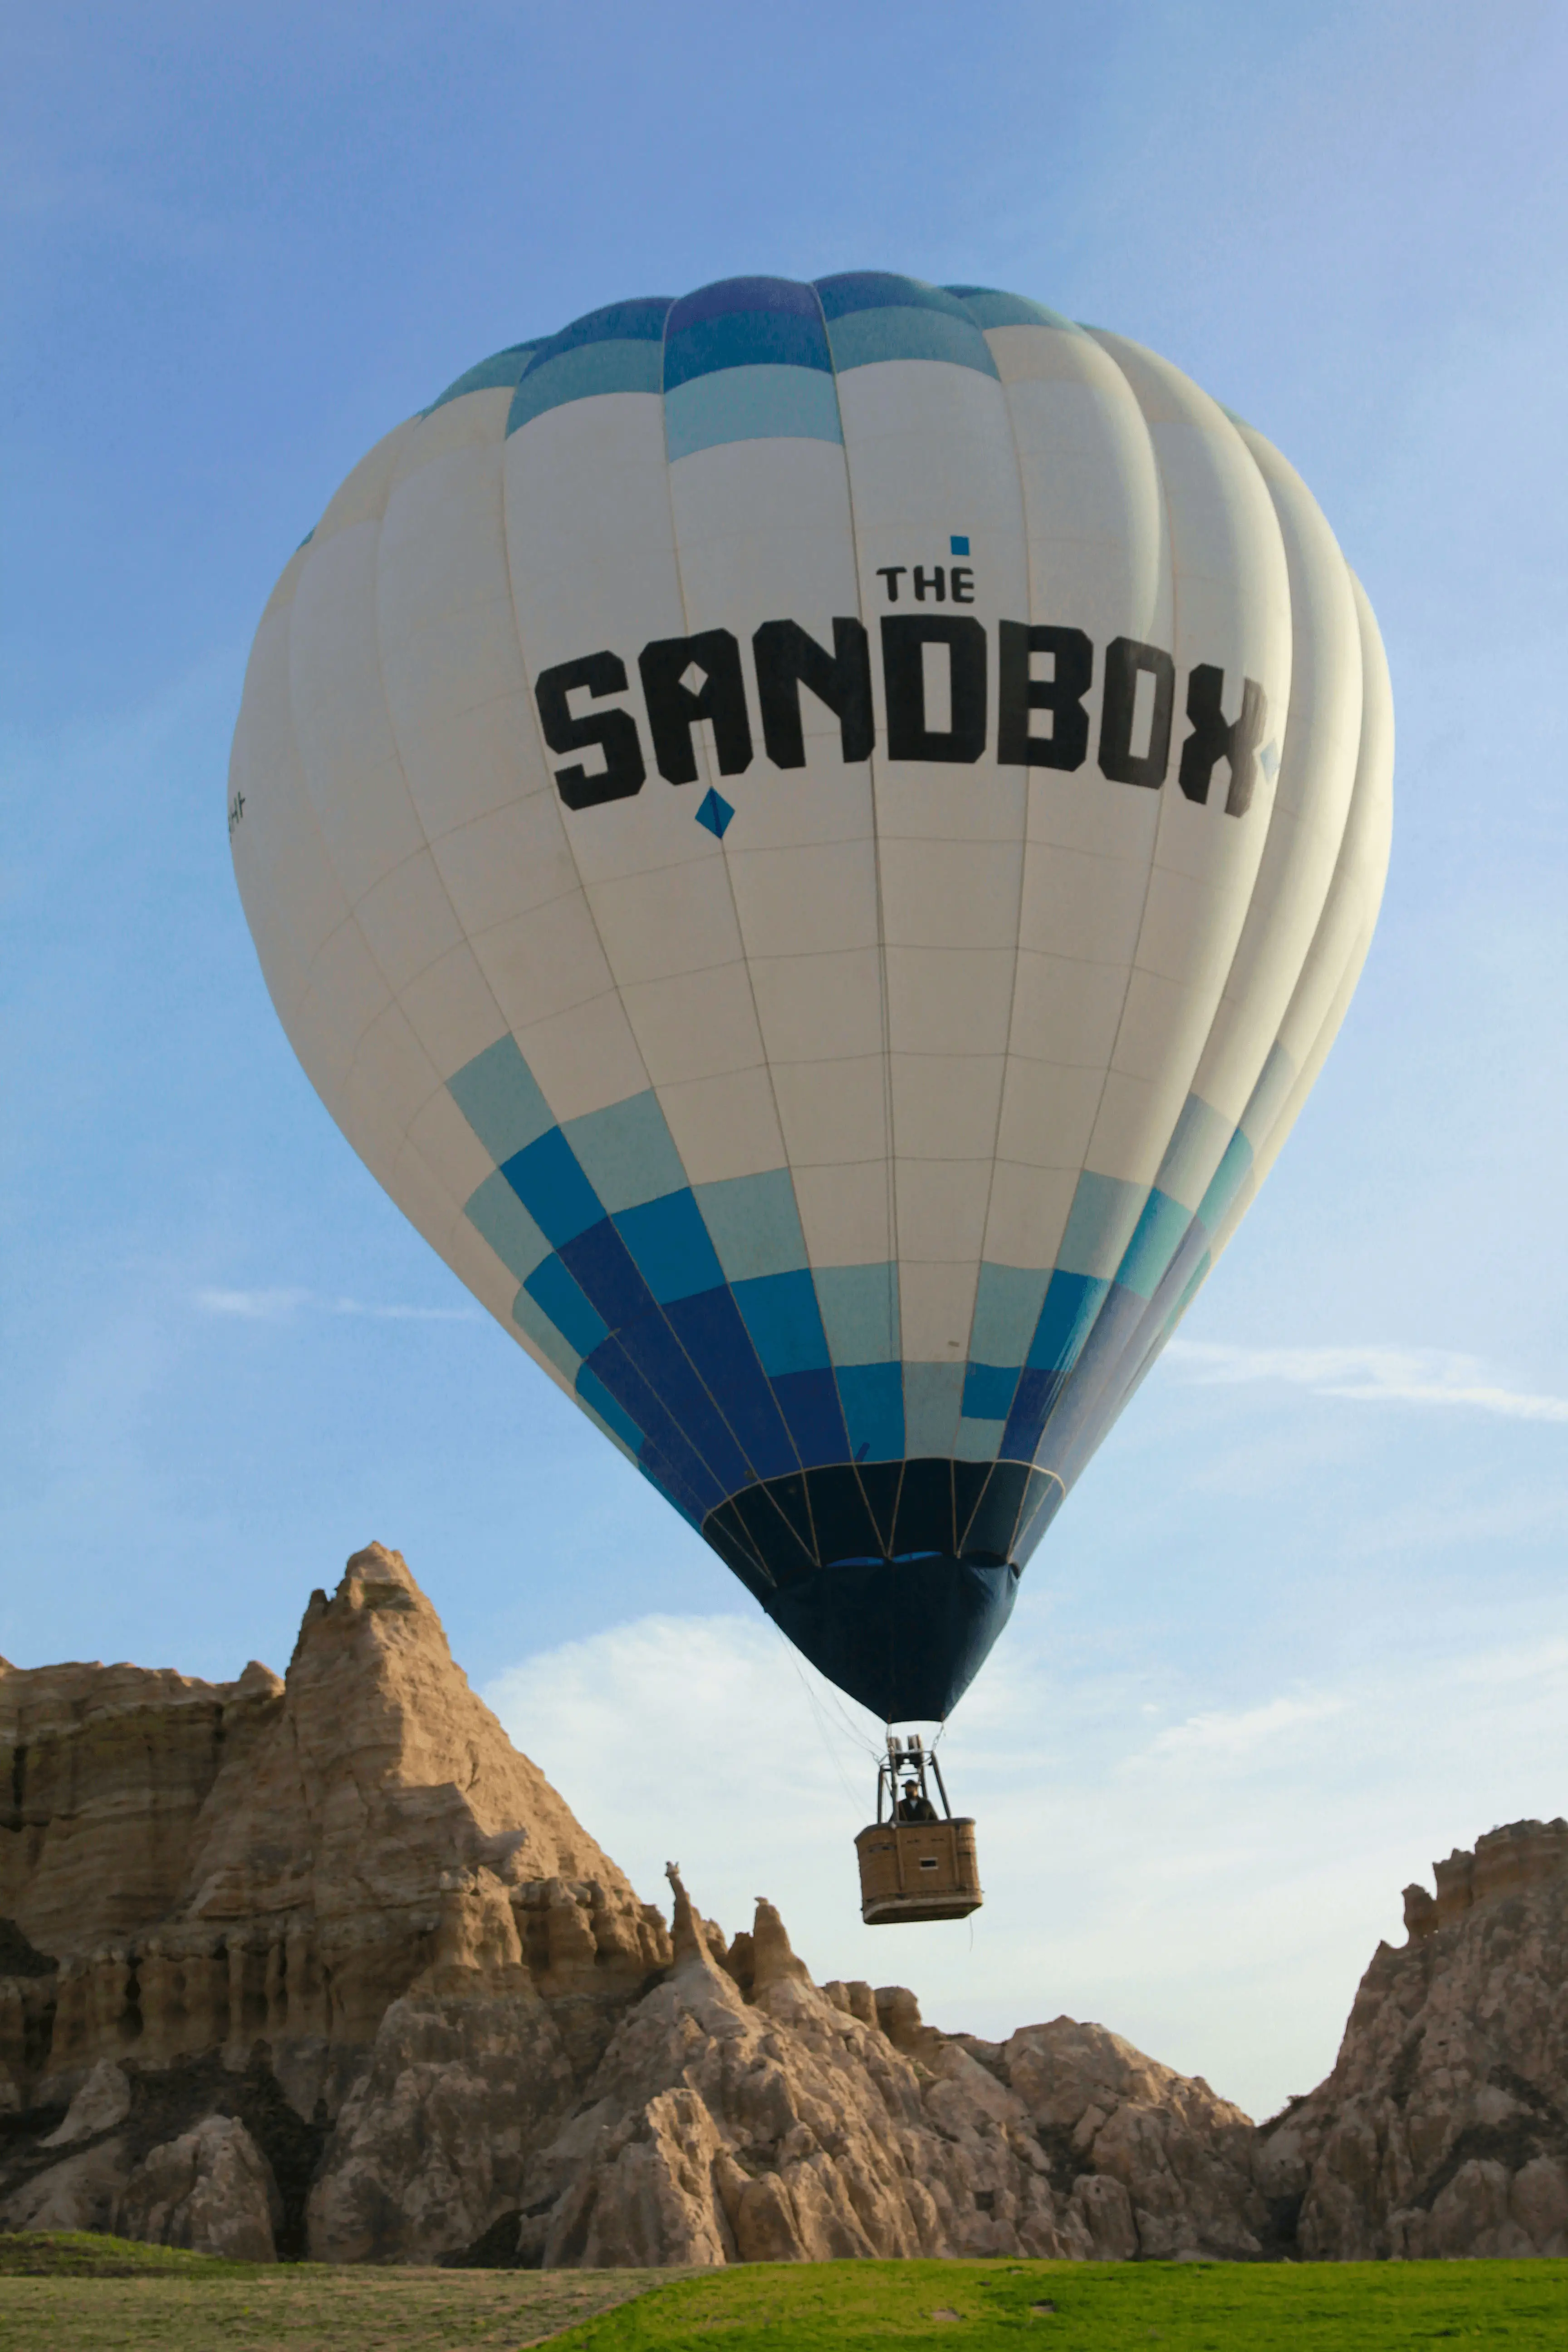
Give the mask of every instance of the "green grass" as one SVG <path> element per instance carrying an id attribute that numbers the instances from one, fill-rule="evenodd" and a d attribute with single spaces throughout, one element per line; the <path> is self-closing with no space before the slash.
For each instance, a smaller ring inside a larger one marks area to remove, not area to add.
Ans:
<path id="1" fill-rule="evenodd" d="M 752 2265 L 689 2275 L 569 2331 L 558 2352 L 890 2352 L 898 2347 L 1016 2347 L 1026 2341 L 1047 2352 L 1350 2352 L 1439 2344 L 1568 2347 L 1568 2262 L 1486 2262 L 1415 2264 L 1099 2264 L 910 2262 L 802 2266 Z"/>
<path id="2" fill-rule="evenodd" d="M 243 2265 L 99 2237 L 0 2237 L 0 2352 L 508 2352 L 551 2338 L 562 2352 L 890 2352 L 902 2346 L 1037 2347 L 1047 2352 L 1351 2352 L 1440 2345 L 1568 2348 L 1568 2262 L 1340 2265 L 1110 2264 L 937 2262 L 743 2266 L 706 2273 L 467 2271 Z"/>
<path id="3" fill-rule="evenodd" d="M 0 2352 L 504 2352 L 555 2336 L 584 2316 L 668 2280 L 669 2273 L 645 2271 L 488 2272 L 425 2269 L 243 2264 L 100 2236 L 41 2233 L 0 2238 Z"/>
<path id="4" fill-rule="evenodd" d="M 69 2278 L 138 2275 L 258 2275 L 262 2266 L 223 2262 L 167 2248 L 87 2231 L 0 2234 L 0 2279 L 25 2276 Z"/>

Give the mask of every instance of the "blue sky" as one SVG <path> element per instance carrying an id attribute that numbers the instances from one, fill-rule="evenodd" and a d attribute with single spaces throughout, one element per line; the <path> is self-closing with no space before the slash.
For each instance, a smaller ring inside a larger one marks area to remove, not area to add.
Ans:
<path id="1" fill-rule="evenodd" d="M 1354 1983 L 1407 1878 L 1499 1820 L 1568 1809 L 1568 1352 L 1563 1212 L 1568 856 L 1563 696 L 1566 18 L 1555 5 L 110 5 L 4 10 L 4 456 L 5 1089 L 0 1653 L 24 1665 L 84 1653 L 229 1676 L 253 1654 L 282 1665 L 307 1592 L 372 1536 L 400 1547 L 444 1613 L 458 1658 L 649 1895 L 668 1852 L 731 1927 L 763 1878 L 818 1971 L 909 1979 L 942 2022 L 999 2028 L 1064 2010 L 1096 2016 L 1261 2112 L 1326 2071 Z M 226 757 L 248 640 L 276 572 L 362 450 L 478 357 L 607 301 L 752 269 L 813 277 L 858 266 L 1012 288 L 1154 345 L 1277 441 L 1311 484 L 1371 594 L 1389 646 L 1399 721 L 1395 859 L 1378 942 L 1328 1073 L 1237 1243 L 1036 1557 L 1007 1641 L 947 1737 L 958 1790 L 980 1814 L 989 1900 L 973 1928 L 867 1936 L 854 1916 L 847 1844 L 865 1806 L 866 1756 L 716 1561 L 466 1297 L 363 1170 L 314 1099 L 268 1003 L 232 885 L 223 816 Z M 782 1842 L 729 1790 L 758 1719 L 796 1759 L 799 1810 Z M 607 1720 L 643 1741 L 636 1775 L 603 1761 Z"/>

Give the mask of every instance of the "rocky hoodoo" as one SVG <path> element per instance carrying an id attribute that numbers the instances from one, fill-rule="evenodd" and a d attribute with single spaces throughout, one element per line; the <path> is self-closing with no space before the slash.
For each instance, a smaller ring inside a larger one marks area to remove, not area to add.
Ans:
<path id="1" fill-rule="evenodd" d="M 1324 2083 L 1258 2133 L 1257 2180 L 1302 2255 L 1321 2259 L 1568 2255 L 1568 1821 L 1501 1827 L 1435 1865 L 1436 1895 L 1406 1888 L 1405 1946 L 1380 1945 L 1360 1985 L 1335 2067 Z"/>
<path id="2" fill-rule="evenodd" d="M 688 2264 L 880 2254 L 1037 2254 L 1101 2258 L 1561 2251 L 1568 2203 L 1558 2097 L 1568 2066 L 1568 1826 L 1524 1824 L 1439 1867 L 1437 1897 L 1411 1895 L 1411 1942 L 1373 1959 L 1331 2080 L 1267 2128 L 1100 2027 L 1060 2018 L 994 2043 L 927 2028 L 908 1990 L 812 1980 L 771 1903 L 732 1941 L 694 1910 L 672 1866 L 670 1922 L 644 1902 L 468 1688 L 403 1559 L 375 1545 L 353 1558 L 333 1598 L 312 1594 L 286 1681 L 254 1664 L 227 1685 L 116 1665 L 0 1672 L 0 2228 L 98 2228 L 238 2256 L 489 2264 Z"/>
<path id="3" fill-rule="evenodd" d="M 177 2243 L 219 2193 L 209 2186 L 172 2202 L 135 2177 L 156 2149 L 196 2133 L 186 2158 L 287 2253 L 305 2251 L 305 2199 L 333 2119 L 364 2068 L 387 2010 L 413 1987 L 510 1967 L 532 2000 L 550 1996 L 556 2036 L 581 2059 L 607 2038 L 615 2012 L 671 1954 L 664 1926 L 467 1685 L 433 1610 L 398 1555 L 375 1545 L 352 1559 L 334 1596 L 311 1594 L 286 1681 L 254 1662 L 232 1685 L 121 1665 L 0 1670 L 0 2147 L 9 2156 L 0 2220 L 45 2227 L 64 2211 L 89 2228 L 160 2217 L 157 2233 Z M 103 2102 L 105 2082 L 120 2084 L 121 2116 L 88 2130 L 81 2102 Z M 67 2127 L 74 2152 L 58 2156 L 27 2124 L 37 2114 Z M 236 2126 L 226 2137 L 205 2129 L 215 2113 Z"/>

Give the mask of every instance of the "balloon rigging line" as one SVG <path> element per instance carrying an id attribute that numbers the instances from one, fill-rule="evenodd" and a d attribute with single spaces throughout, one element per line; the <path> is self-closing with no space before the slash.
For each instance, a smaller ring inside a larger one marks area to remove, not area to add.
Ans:
<path id="1" fill-rule="evenodd" d="M 805 1675 L 797 1665 L 796 1669 L 811 1706 L 819 1739 L 848 1801 L 852 1803 L 856 1801 L 856 1793 L 850 1784 L 841 1760 L 830 1738 L 828 1723 Z"/>
<path id="2" fill-rule="evenodd" d="M 827 1705 L 837 1717 L 844 1736 L 854 1745 L 879 1765 L 884 1750 L 868 1739 L 865 1734 L 845 1712 L 843 1702 L 835 1690 L 829 1689 L 824 1694 Z"/>
<path id="3" fill-rule="evenodd" d="M 830 1727 L 836 1728 L 843 1738 L 874 1763 L 880 1765 L 882 1751 L 867 1738 L 845 1712 L 836 1695 L 814 1690 L 813 1695 L 814 1702 Z"/>
<path id="4" fill-rule="evenodd" d="M 880 1764 L 883 1750 L 868 1739 L 865 1734 L 845 1712 L 842 1701 L 831 1686 L 817 1690 L 814 1680 L 808 1679 L 798 1655 L 774 1621 L 771 1621 L 780 1640 L 784 1642 L 797 1673 L 801 1677 L 821 1720 L 824 1703 L 837 1718 L 838 1729 L 851 1744 L 875 1762 Z"/>
<path id="5" fill-rule="evenodd" d="M 856 1792 L 850 1784 L 830 1734 L 830 1727 L 818 1698 L 799 1661 L 779 1627 L 773 1622 L 773 1629 L 789 1658 L 807 1699 L 823 1748 L 847 1798 L 853 1802 L 858 1801 Z M 840 1727 L 859 1746 L 863 1744 L 846 1719 Z M 868 1750 L 874 1759 L 877 1751 Z"/>

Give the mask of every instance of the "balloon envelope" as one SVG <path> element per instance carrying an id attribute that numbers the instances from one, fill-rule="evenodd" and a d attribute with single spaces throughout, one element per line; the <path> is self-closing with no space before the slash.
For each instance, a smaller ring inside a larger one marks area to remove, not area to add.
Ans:
<path id="1" fill-rule="evenodd" d="M 1007 294 L 860 272 L 808 285 L 756 278 L 614 306 L 484 362 L 370 451 L 285 570 L 258 631 L 233 751 L 228 818 L 239 887 L 275 1005 L 321 1099 L 386 1190 L 500 1322 L 691 1523 L 826 1675 L 889 1720 L 945 1716 L 1005 1623 L 1023 1563 L 1245 1211 L 1332 1042 L 1372 936 L 1387 856 L 1393 731 L 1385 669 L 1373 616 L 1310 494 L 1271 446 L 1150 352 Z"/>

